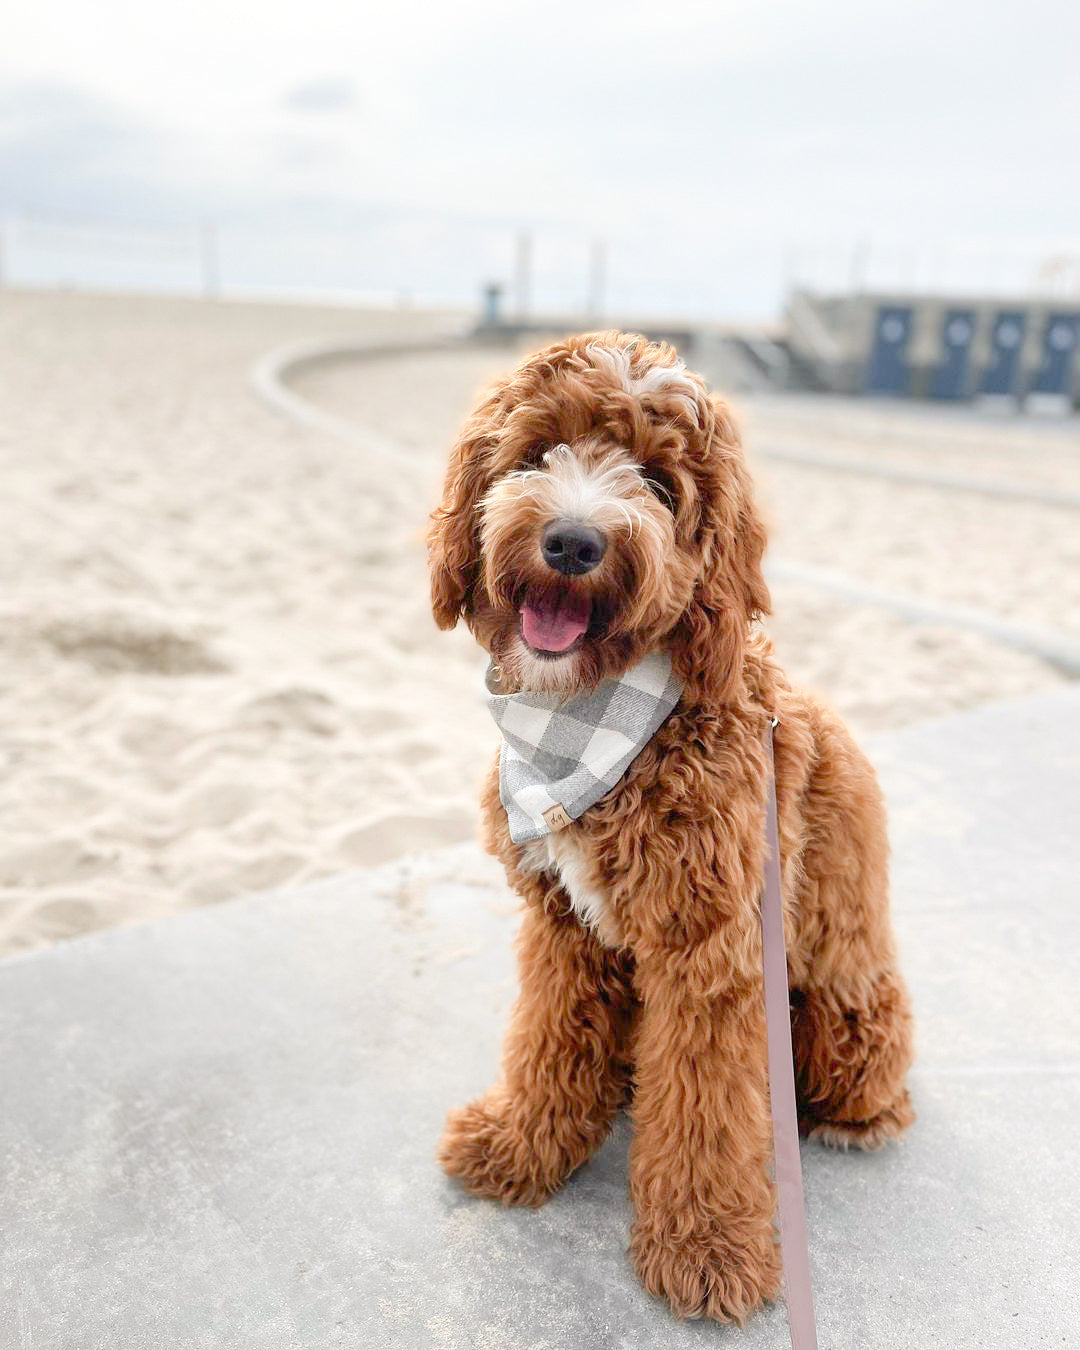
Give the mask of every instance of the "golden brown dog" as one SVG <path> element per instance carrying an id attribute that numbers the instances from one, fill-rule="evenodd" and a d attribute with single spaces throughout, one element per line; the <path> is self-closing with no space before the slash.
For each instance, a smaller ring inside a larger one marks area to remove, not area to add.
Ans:
<path id="1" fill-rule="evenodd" d="M 461 431 L 429 536 L 433 609 L 441 627 L 464 619 L 493 662 L 503 690 L 582 691 L 659 648 L 667 651 L 684 688 L 679 704 L 611 791 L 567 828 L 527 845 L 512 843 L 494 771 L 483 799 L 486 840 L 525 903 L 519 942 L 520 991 L 505 1038 L 501 1077 L 487 1094 L 449 1116 L 438 1156 L 472 1194 L 538 1205 L 599 1146 L 621 1104 L 631 1110 L 632 1259 L 646 1289 L 667 1297 L 677 1315 L 741 1319 L 778 1290 L 779 1262 L 774 1239 L 759 906 L 764 854 L 765 725 L 773 715 L 793 1036 L 803 1131 L 828 1143 L 872 1148 L 897 1135 L 913 1118 L 904 1079 L 912 1054 L 908 998 L 896 964 L 887 897 L 887 848 L 882 801 L 871 768 L 838 718 L 821 703 L 791 689 L 754 622 L 770 608 L 761 568 L 765 536 L 730 413 L 665 345 L 612 331 L 573 338 L 541 350 L 491 390 Z"/>

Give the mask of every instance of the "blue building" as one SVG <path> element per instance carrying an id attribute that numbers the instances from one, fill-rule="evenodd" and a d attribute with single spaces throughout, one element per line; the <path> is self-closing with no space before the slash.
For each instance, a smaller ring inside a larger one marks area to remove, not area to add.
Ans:
<path id="1" fill-rule="evenodd" d="M 1080 409 L 1080 301 L 965 298 L 876 294 L 824 295 L 798 290 L 790 296 L 786 310 L 786 348 L 803 385 L 850 394 L 959 402 L 976 399 L 1000 399 L 1019 405 Z"/>

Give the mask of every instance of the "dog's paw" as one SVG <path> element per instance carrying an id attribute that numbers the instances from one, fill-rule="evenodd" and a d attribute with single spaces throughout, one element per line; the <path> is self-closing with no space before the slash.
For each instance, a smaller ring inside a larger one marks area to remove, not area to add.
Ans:
<path id="1" fill-rule="evenodd" d="M 780 1259 L 770 1225 L 766 1225 L 760 1235 L 738 1247 L 724 1240 L 718 1231 L 695 1237 L 659 1240 L 653 1233 L 645 1234 L 635 1229 L 630 1248 L 634 1266 L 641 1283 L 649 1292 L 666 1298 L 679 1319 L 704 1317 L 741 1323 L 766 1301 L 778 1297 L 780 1282 Z"/>
<path id="2" fill-rule="evenodd" d="M 914 1112 L 906 1090 L 903 1097 L 868 1121 L 821 1121 L 812 1125 L 807 1132 L 808 1137 L 833 1148 L 844 1150 L 856 1148 L 868 1151 L 875 1150 L 895 1139 L 915 1120 Z"/>
<path id="3" fill-rule="evenodd" d="M 521 1130 L 514 1129 L 507 1104 L 481 1097 L 467 1106 L 449 1112 L 437 1152 L 438 1161 L 448 1175 L 458 1178 L 470 1194 L 499 1200 L 505 1204 L 539 1205 L 543 1203 L 560 1182 L 561 1176 L 550 1167 L 545 1173 L 543 1152 Z"/>

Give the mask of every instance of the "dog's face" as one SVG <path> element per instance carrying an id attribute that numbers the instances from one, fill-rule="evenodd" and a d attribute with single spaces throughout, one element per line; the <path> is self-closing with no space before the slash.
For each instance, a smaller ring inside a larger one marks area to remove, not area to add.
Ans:
<path id="1" fill-rule="evenodd" d="M 433 514 L 429 538 L 434 616 L 441 626 L 451 627 L 462 614 L 500 671 L 502 688 L 573 692 L 623 670 L 653 648 L 668 647 L 680 677 L 721 694 L 738 675 L 748 621 L 768 609 L 768 595 L 759 569 L 765 534 L 753 509 L 741 451 L 727 411 L 666 345 L 615 332 L 571 339 L 536 353 L 493 389 L 467 423 L 453 452 L 442 503 Z"/>

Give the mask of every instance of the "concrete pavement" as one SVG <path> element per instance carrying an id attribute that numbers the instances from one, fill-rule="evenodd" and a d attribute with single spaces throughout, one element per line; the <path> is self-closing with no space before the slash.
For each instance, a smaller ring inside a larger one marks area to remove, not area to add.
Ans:
<path id="1" fill-rule="evenodd" d="M 543 1210 L 518 1212 L 464 1197 L 431 1160 L 444 1111 L 487 1085 L 496 1068 L 500 1030 L 513 987 L 514 906 L 493 865 L 470 845 L 296 890 L 273 893 L 71 942 L 0 965 L 0 1347 L 95 1349 L 430 1347 L 434 1350 L 624 1350 L 680 1346 L 785 1347 L 783 1307 L 770 1308 L 744 1329 L 677 1323 L 636 1285 L 626 1260 L 625 1125 Z M 1080 1319 L 1076 1256 L 1080 1248 L 1080 920 L 1076 876 L 1076 818 L 1080 795 L 1080 689 L 1067 689 L 882 736 L 872 747 L 891 803 L 896 920 L 919 1023 L 919 1056 L 912 1087 L 920 1120 L 902 1144 L 872 1156 L 803 1147 L 821 1350 L 1074 1346 Z"/>

